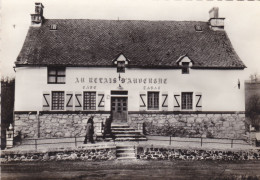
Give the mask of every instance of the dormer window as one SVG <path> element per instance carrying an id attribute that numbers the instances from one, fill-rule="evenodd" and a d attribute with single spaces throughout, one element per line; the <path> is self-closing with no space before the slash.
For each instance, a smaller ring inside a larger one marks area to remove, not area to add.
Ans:
<path id="1" fill-rule="evenodd" d="M 178 66 L 182 69 L 182 74 L 189 74 L 189 68 L 193 66 L 194 65 L 194 61 L 189 58 L 187 54 L 186 55 L 180 56 L 178 60 L 176 62 Z"/>
<path id="2" fill-rule="evenodd" d="M 121 61 L 117 62 L 117 72 L 120 73 L 125 73 L 125 61 Z"/>
<path id="3" fill-rule="evenodd" d="M 125 73 L 125 68 L 128 63 L 129 60 L 122 54 L 120 54 L 114 61 L 113 59 L 113 63 L 117 65 L 117 72 L 120 73 Z"/>
<path id="4" fill-rule="evenodd" d="M 57 30 L 57 25 L 56 24 L 52 24 L 51 26 L 50 24 L 50 30 Z"/>
<path id="5" fill-rule="evenodd" d="M 182 62 L 182 74 L 189 74 L 189 62 Z"/>
<path id="6" fill-rule="evenodd" d="M 196 31 L 197 32 L 202 32 L 202 27 L 200 25 L 196 25 L 194 26 Z"/>

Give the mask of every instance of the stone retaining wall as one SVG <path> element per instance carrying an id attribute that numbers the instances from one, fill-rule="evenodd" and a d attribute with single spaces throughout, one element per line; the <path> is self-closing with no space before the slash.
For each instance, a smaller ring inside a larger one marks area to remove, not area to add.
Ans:
<path id="1" fill-rule="evenodd" d="M 220 138 L 244 139 L 245 131 L 245 114 L 156 114 L 144 113 L 140 114 L 128 114 L 128 124 L 136 129 L 138 123 L 144 123 L 144 133 L 147 135 L 159 135 L 181 137 L 197 137 Z M 20 130 L 23 138 L 38 138 L 39 133 L 39 138 L 62 137 L 67 137 L 84 136 L 86 131 L 85 128 L 88 119 L 91 115 L 95 116 L 94 120 L 95 132 L 97 132 L 99 127 L 98 126 L 99 122 L 104 121 L 110 114 L 44 114 L 40 115 L 28 114 L 15 114 L 15 119 L 14 123 L 15 127 L 15 134 L 16 136 Z"/>
<path id="2" fill-rule="evenodd" d="M 79 160 L 90 161 L 107 160 L 111 160 L 116 159 L 116 147 L 114 146 L 113 147 L 109 147 L 87 148 L 70 149 L 60 150 L 38 151 L 2 151 L 1 156 L 1 162 L 20 161 L 52 161 L 73 160 Z"/>
<path id="3" fill-rule="evenodd" d="M 256 150 L 243 150 L 231 151 L 211 150 L 204 150 L 188 149 L 190 150 L 184 149 L 174 149 L 170 147 L 156 147 L 152 146 L 146 147 L 139 146 L 138 148 L 137 146 L 137 157 L 138 159 L 147 160 L 226 160 L 260 160 L 260 149 Z"/>
<path id="4" fill-rule="evenodd" d="M 137 123 L 144 123 L 144 133 L 148 135 L 159 135 L 179 137 L 197 137 L 220 138 L 225 138 L 244 139 L 245 131 L 245 114 L 129 114 L 128 123 L 133 127 L 137 128 Z"/>
<path id="5" fill-rule="evenodd" d="M 44 114 L 40 115 L 30 114 L 32 115 L 26 114 L 15 114 L 14 126 L 15 128 L 15 135 L 18 135 L 19 130 L 21 132 L 22 138 L 38 138 L 39 133 L 39 138 L 62 137 L 66 137 L 85 136 L 86 132 L 85 127 L 90 116 L 94 116 L 94 120 L 95 132 L 97 132 L 99 127 L 98 126 L 98 122 L 105 121 L 106 118 L 109 117 L 109 114 Z"/>

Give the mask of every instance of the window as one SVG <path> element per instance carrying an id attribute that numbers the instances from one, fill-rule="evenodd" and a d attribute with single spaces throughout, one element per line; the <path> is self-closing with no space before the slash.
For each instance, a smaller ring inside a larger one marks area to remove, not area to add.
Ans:
<path id="1" fill-rule="evenodd" d="M 51 84 L 65 84 L 65 68 L 48 68 L 48 83 Z"/>
<path id="2" fill-rule="evenodd" d="M 50 24 L 50 30 L 57 30 L 57 25 L 56 24 L 52 24 L 51 26 Z"/>
<path id="3" fill-rule="evenodd" d="M 64 110 L 64 92 L 62 91 L 54 91 L 56 92 L 52 92 L 52 110 Z"/>
<path id="4" fill-rule="evenodd" d="M 181 106 L 183 110 L 191 110 L 192 108 L 192 99 L 193 93 L 189 92 L 183 92 L 182 95 L 182 102 Z"/>
<path id="5" fill-rule="evenodd" d="M 159 109 L 159 92 L 148 92 L 148 109 L 151 110 L 155 110 Z"/>
<path id="6" fill-rule="evenodd" d="M 182 67 L 183 65 L 182 70 L 182 74 L 189 74 L 189 62 L 182 62 Z"/>
<path id="7" fill-rule="evenodd" d="M 200 25 L 196 25 L 194 26 L 196 31 L 197 32 L 202 32 L 202 27 Z"/>
<path id="8" fill-rule="evenodd" d="M 83 109 L 86 110 L 96 110 L 96 92 L 84 92 L 84 104 Z"/>
<path id="9" fill-rule="evenodd" d="M 125 61 L 117 61 L 117 72 L 120 73 L 125 73 Z"/>

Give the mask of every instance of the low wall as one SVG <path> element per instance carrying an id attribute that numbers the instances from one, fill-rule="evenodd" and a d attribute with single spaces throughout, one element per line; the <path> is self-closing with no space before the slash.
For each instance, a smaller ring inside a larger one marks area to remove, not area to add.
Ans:
<path id="1" fill-rule="evenodd" d="M 138 159 L 147 160 L 233 160 L 260 160 L 260 150 L 244 150 L 230 151 L 212 150 L 186 149 L 174 149 L 170 147 L 160 147 L 150 146 L 146 147 L 142 146 L 138 146 L 137 149 L 137 157 Z"/>
<path id="2" fill-rule="evenodd" d="M 34 151 L 12 151 L 8 150 L 6 151 L 2 151 L 1 156 L 1 162 L 22 161 L 52 161 L 73 160 L 79 160 L 90 161 L 107 160 L 111 160 L 116 159 L 116 148 L 117 147 L 114 146 L 110 147 L 106 147 L 88 148 L 68 149 L 58 150 L 60 149 L 55 150 L 41 151 L 42 150 Z"/>
<path id="3" fill-rule="evenodd" d="M 143 112 L 144 113 L 130 113 L 128 116 L 128 124 L 137 129 L 138 123 L 144 123 L 144 133 L 147 135 L 157 135 L 181 137 L 197 137 L 220 138 L 244 139 L 245 131 L 245 114 L 234 113 L 232 114 L 207 114 L 203 113 L 171 114 Z M 99 128 L 98 124 L 102 121 L 104 122 L 107 117 L 109 117 L 109 114 L 57 114 L 48 114 L 42 114 L 38 116 L 37 114 L 15 114 L 14 127 L 16 136 L 20 130 L 23 138 L 36 138 L 65 137 L 84 136 L 86 131 L 85 127 L 90 116 L 94 115 L 94 120 L 95 132 L 98 132 Z"/>
<path id="4" fill-rule="evenodd" d="M 15 135 L 18 135 L 19 130 L 21 132 L 22 138 L 35 138 L 39 138 L 62 137 L 68 137 L 83 136 L 87 133 L 85 127 L 90 116 L 94 116 L 94 127 L 95 127 L 94 131 L 97 132 L 99 128 L 98 123 L 105 120 L 110 114 L 42 114 L 38 116 L 37 114 L 15 114 L 14 126 L 15 128 Z"/>
<path id="5" fill-rule="evenodd" d="M 225 138 L 244 139 L 245 131 L 245 114 L 198 114 L 193 113 L 181 114 L 149 114 L 141 113 L 139 114 L 129 114 L 128 123 L 133 127 L 137 127 L 137 123 L 144 123 L 144 133 L 147 135 L 159 135 L 181 137 L 197 137 L 220 138 Z"/>

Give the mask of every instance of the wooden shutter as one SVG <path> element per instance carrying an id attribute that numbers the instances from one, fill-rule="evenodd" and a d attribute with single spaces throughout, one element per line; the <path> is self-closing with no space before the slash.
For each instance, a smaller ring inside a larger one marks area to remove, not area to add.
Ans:
<path id="1" fill-rule="evenodd" d="M 81 111 L 83 108 L 83 97 L 82 92 L 75 92 L 74 101 L 75 107 L 75 111 Z"/>
<path id="2" fill-rule="evenodd" d="M 103 92 L 98 92 L 98 103 L 97 101 L 98 105 L 98 110 L 101 110 L 99 111 L 104 110 L 105 110 L 105 93 Z"/>
<path id="3" fill-rule="evenodd" d="M 174 102 L 173 105 L 174 105 L 173 108 L 174 111 L 180 111 L 181 107 L 181 97 L 180 93 L 176 92 L 174 93 L 173 102 Z"/>
<path id="4" fill-rule="evenodd" d="M 146 104 L 147 100 L 146 96 L 147 96 L 146 92 L 140 92 L 139 95 L 139 110 L 142 111 L 146 110 L 147 105 Z"/>
<path id="5" fill-rule="evenodd" d="M 161 94 L 162 98 L 162 109 L 163 111 L 167 111 L 168 109 L 168 92 L 162 92 L 162 96 Z"/>
<path id="6" fill-rule="evenodd" d="M 200 92 L 196 92 L 195 95 L 195 102 L 196 104 L 195 105 L 196 111 L 202 111 L 202 93 Z"/>
<path id="7" fill-rule="evenodd" d="M 65 103 L 66 106 L 66 110 L 68 111 L 72 111 L 73 109 L 73 92 L 71 91 L 67 91 L 66 94 L 66 102 L 65 100 L 66 104 Z"/>
<path id="8" fill-rule="evenodd" d="M 43 92 L 42 101 L 42 110 L 45 111 L 49 111 L 51 106 L 51 102 L 50 98 L 51 100 L 50 96 L 50 92 L 45 91 Z"/>

